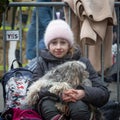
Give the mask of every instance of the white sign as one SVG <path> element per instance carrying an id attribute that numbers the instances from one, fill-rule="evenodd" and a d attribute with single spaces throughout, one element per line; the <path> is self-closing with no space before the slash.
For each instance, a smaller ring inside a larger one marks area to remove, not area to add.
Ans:
<path id="1" fill-rule="evenodd" d="M 17 30 L 7 30 L 6 33 L 6 40 L 9 41 L 18 41 L 20 39 L 19 36 L 19 31 Z"/>

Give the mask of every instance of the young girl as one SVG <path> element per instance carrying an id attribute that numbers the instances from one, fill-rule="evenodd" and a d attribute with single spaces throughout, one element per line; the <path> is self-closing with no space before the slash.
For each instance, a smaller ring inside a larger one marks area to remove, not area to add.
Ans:
<path id="1" fill-rule="evenodd" d="M 89 79 L 90 79 L 92 83 L 92 87 L 88 86 L 78 86 L 77 89 L 71 89 L 64 92 L 63 93 L 61 98 L 63 101 L 68 103 L 69 107 L 69 115 L 70 119 L 75 120 L 89 120 L 91 115 L 91 110 L 90 112 L 89 106 L 90 104 L 96 107 L 100 107 L 107 103 L 107 102 L 109 98 L 109 94 L 108 90 L 103 84 L 100 77 L 99 77 L 97 73 L 92 66 L 90 62 L 87 58 L 82 57 L 80 53 L 80 49 L 78 47 L 74 47 L 74 37 L 72 32 L 69 26 L 65 21 L 58 19 L 56 20 L 52 20 L 47 27 L 44 37 L 44 41 L 47 49 L 40 51 L 40 59 L 38 62 L 37 66 L 34 71 L 34 75 L 33 76 L 34 80 L 38 80 L 41 77 L 48 71 L 52 68 L 67 61 L 77 60 L 81 61 L 86 64 L 88 73 L 89 71 Z M 40 105 L 41 110 L 40 112 L 43 117 L 44 120 L 52 120 L 55 118 L 60 116 L 60 113 L 55 106 L 55 101 L 51 99 L 48 98 L 43 100 L 41 106 Z M 43 93 L 40 93 L 40 98 L 47 96 L 47 90 L 44 90 Z"/>

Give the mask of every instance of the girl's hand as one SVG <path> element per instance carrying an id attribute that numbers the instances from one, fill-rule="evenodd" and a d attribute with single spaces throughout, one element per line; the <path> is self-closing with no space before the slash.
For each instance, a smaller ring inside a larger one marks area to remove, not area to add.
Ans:
<path id="1" fill-rule="evenodd" d="M 85 95 L 85 91 L 84 90 L 80 90 L 70 89 L 65 91 L 64 91 L 62 95 L 62 97 L 63 101 L 68 102 L 76 102 L 78 100 L 82 99 Z"/>

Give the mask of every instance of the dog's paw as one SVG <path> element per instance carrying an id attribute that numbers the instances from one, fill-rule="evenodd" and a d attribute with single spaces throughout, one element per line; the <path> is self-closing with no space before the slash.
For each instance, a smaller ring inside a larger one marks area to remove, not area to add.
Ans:
<path id="1" fill-rule="evenodd" d="M 57 82 L 56 84 L 55 82 L 49 90 L 49 92 L 53 93 L 57 95 L 61 95 L 62 92 L 71 88 L 71 86 L 69 86 L 69 84 L 65 82 L 60 82 L 62 83 L 58 82 L 60 83 Z"/>

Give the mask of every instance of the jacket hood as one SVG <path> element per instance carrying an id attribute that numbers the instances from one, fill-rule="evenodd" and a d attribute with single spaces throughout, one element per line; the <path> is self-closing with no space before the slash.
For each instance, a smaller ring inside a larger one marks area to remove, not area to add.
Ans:
<path id="1" fill-rule="evenodd" d="M 74 55 L 68 54 L 65 56 L 63 57 L 65 58 L 57 58 L 51 54 L 48 50 L 48 49 L 41 50 L 40 52 L 40 56 L 47 61 L 51 62 L 49 61 L 53 62 L 57 61 L 55 62 L 59 61 L 57 62 L 62 61 L 75 60 L 79 60 L 81 56 L 81 53 L 79 48 L 76 48 L 73 54 Z"/>

